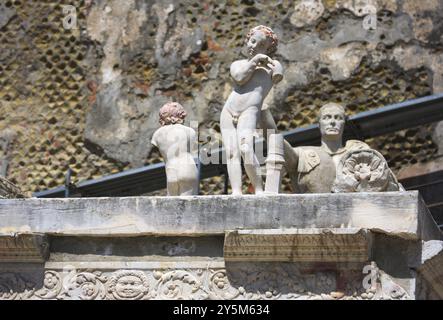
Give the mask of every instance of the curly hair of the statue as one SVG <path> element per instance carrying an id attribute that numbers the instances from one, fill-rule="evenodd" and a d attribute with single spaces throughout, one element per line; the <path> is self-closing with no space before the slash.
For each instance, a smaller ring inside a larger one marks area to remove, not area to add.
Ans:
<path id="1" fill-rule="evenodd" d="M 162 106 L 159 111 L 159 121 L 162 126 L 166 125 L 175 124 L 182 124 L 187 114 L 183 106 L 180 104 L 176 102 L 169 102 Z"/>

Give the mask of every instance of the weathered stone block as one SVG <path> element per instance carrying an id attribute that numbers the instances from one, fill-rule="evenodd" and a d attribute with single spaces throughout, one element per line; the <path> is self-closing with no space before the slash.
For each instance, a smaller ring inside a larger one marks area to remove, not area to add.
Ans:
<path id="1" fill-rule="evenodd" d="M 206 196 L 160 197 L 94 198 L 0 200 L 0 235 L 13 233 L 88 236 L 86 235 L 117 236 L 164 235 L 224 235 L 226 230 L 296 228 L 361 228 L 411 239 L 433 240 L 441 238 L 441 233 L 424 206 L 418 192 L 406 192 L 327 194 L 280 195 L 258 196 Z"/>

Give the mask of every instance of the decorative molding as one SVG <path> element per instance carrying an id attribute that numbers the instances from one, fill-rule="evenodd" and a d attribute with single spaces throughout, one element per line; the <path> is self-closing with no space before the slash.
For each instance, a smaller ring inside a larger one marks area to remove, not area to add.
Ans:
<path id="1" fill-rule="evenodd" d="M 269 261 L 292 262 L 366 262 L 370 258 L 371 236 L 369 232 L 359 229 L 275 229 L 273 230 L 239 230 L 226 233 L 224 245 L 224 257 L 226 261 Z"/>
<path id="2" fill-rule="evenodd" d="M 0 236 L 0 262 L 16 262 L 39 263 L 45 262 L 49 255 L 49 245 L 47 236 L 37 235 L 16 234 L 9 236 Z"/>

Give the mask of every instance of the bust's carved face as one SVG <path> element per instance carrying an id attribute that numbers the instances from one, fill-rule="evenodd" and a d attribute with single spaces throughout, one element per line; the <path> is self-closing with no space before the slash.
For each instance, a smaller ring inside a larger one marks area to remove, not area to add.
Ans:
<path id="1" fill-rule="evenodd" d="M 322 138 L 331 139 L 341 139 L 342 137 L 345 125 L 345 115 L 342 109 L 336 106 L 325 107 L 321 112 L 319 122 L 321 134 Z"/>

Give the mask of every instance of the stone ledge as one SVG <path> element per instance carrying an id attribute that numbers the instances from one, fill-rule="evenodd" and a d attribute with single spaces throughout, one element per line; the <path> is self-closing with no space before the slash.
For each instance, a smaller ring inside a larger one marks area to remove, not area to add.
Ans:
<path id="1" fill-rule="evenodd" d="M 371 230 L 410 239 L 437 240 L 442 239 L 442 234 L 424 205 L 417 191 L 408 192 L 321 194 L 249 196 L 210 196 L 162 197 L 91 198 L 49 199 L 11 199 L 0 200 L 0 235 L 7 236 L 11 234 L 42 234 L 68 236 L 117 236 L 126 237 L 146 235 L 189 236 L 224 235 L 226 230 L 256 229 L 319 228 L 358 228 Z"/>

